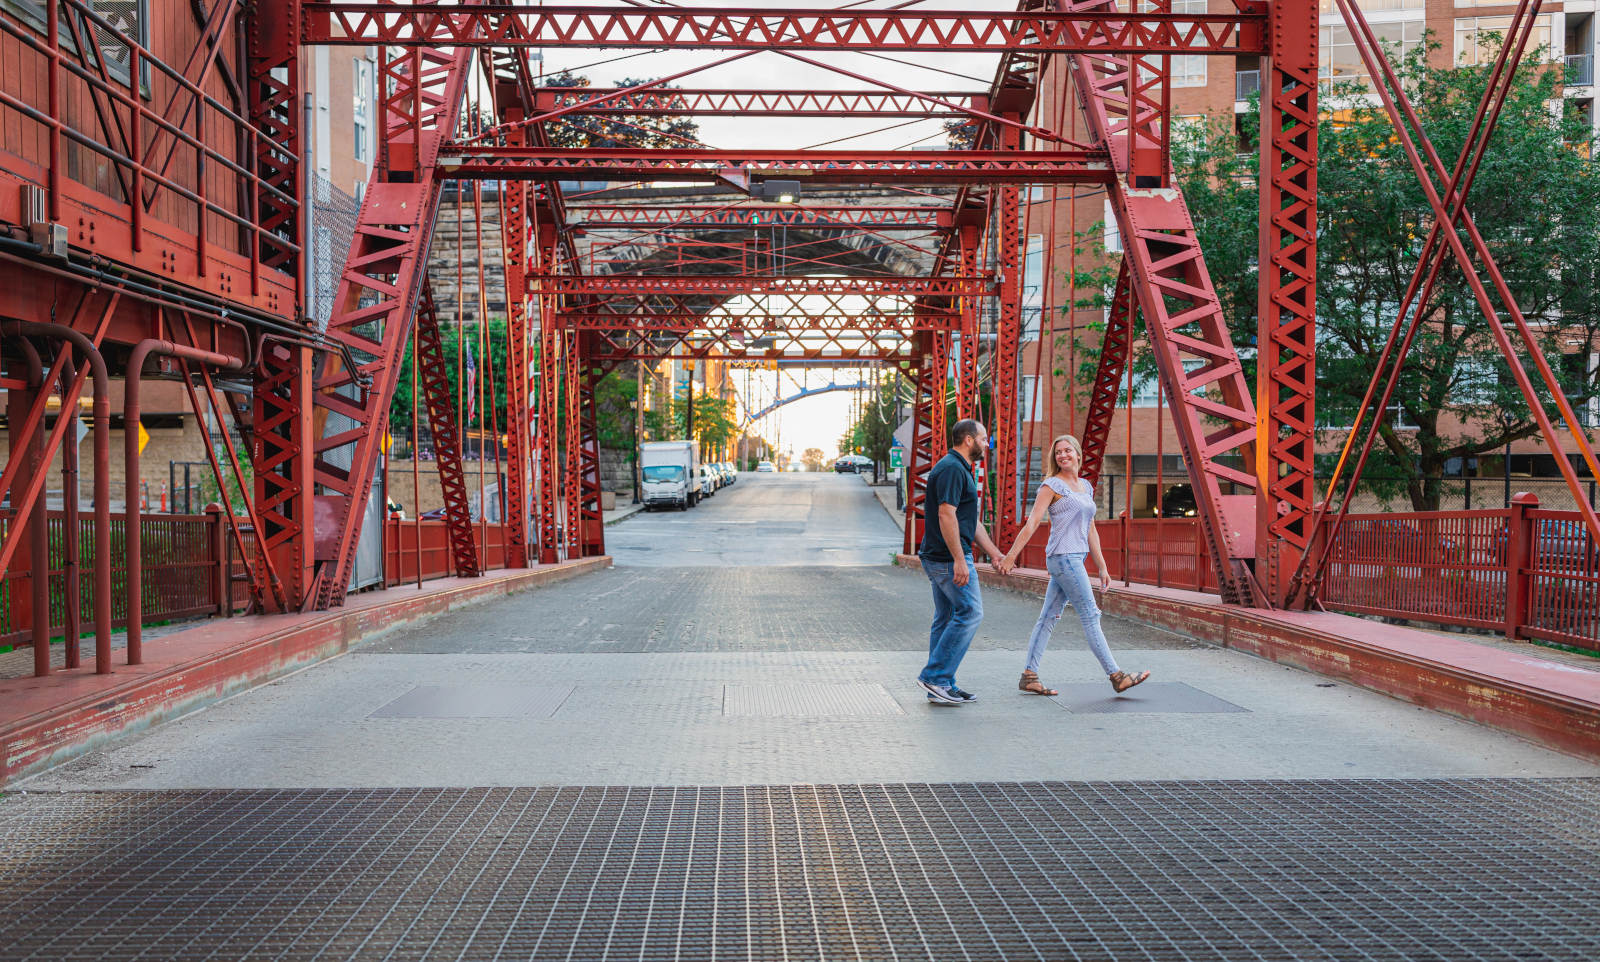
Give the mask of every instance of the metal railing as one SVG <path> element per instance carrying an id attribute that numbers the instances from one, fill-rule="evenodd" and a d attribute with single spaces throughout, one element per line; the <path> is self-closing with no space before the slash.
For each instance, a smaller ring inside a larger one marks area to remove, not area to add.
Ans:
<path id="1" fill-rule="evenodd" d="M 1235 83 L 1235 101 L 1242 101 L 1248 100 L 1250 96 L 1257 94 L 1260 90 L 1261 80 L 1260 70 L 1254 71 L 1237 71 Z"/>
<path id="2" fill-rule="evenodd" d="M 1511 639 L 1539 639 L 1600 652 L 1600 552 L 1577 511 L 1541 510 L 1537 496 L 1523 492 L 1505 509 L 1347 515 L 1318 592 L 1320 603 L 1330 610 L 1474 628 L 1501 633 Z M 1121 518 L 1094 522 L 1113 580 L 1215 594 L 1215 575 L 1196 520 L 1191 518 Z M 1020 567 L 1044 570 L 1048 529 L 1038 531 L 1018 557 Z"/>
<path id="3" fill-rule="evenodd" d="M 1588 86 L 1593 84 L 1593 55 L 1566 55 L 1565 64 L 1564 85 L 1569 86 Z"/>
<path id="4" fill-rule="evenodd" d="M 225 548 L 226 521 L 221 514 L 183 515 L 144 513 L 141 522 L 141 623 L 146 625 L 210 614 L 230 614 L 248 601 L 248 587 L 235 584 L 244 568 L 229 537 Z M 29 594 L 26 584 L 31 575 L 25 554 L 20 553 L 0 580 L 0 645 L 31 644 Z M 67 531 L 65 513 L 51 511 L 48 517 L 48 547 L 51 634 L 62 633 L 69 621 L 66 563 Z M 94 518 L 79 518 L 77 577 L 79 602 L 76 622 L 82 636 L 93 635 L 94 590 Z M 111 522 L 112 626 L 125 629 L 128 617 L 127 556 L 124 516 L 114 515 Z M 15 523 L 15 515 L 10 512 L 0 515 L 0 533 Z M 253 551 L 253 539 L 246 544 Z"/>

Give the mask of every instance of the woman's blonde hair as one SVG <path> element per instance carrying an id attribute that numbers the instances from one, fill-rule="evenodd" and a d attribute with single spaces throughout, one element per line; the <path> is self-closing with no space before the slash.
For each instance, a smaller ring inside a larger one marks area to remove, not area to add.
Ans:
<path id="1" fill-rule="evenodd" d="M 1083 450 L 1079 441 L 1073 436 L 1066 433 L 1055 438 L 1052 442 L 1050 448 L 1048 468 L 1045 473 L 1046 478 L 1054 477 L 1060 473 L 1060 467 L 1056 460 L 1055 455 L 1058 446 L 1065 441 L 1072 449 L 1078 453 L 1080 460 L 1080 467 L 1083 456 Z"/>

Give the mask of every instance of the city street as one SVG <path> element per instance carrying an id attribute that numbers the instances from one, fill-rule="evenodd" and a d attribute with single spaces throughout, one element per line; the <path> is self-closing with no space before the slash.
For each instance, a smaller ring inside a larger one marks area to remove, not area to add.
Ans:
<path id="1" fill-rule="evenodd" d="M 859 476 L 829 473 L 745 473 L 739 479 L 687 512 L 668 510 L 641 513 L 607 531 L 607 549 L 619 565 L 678 566 L 725 565 L 816 565 L 841 566 L 884 565 L 901 546 L 901 532 Z"/>
<path id="2" fill-rule="evenodd" d="M 343 658 L 255 690 L 63 766 L 28 783 L 36 788 L 670 784 L 1160 778 L 1299 778 L 1598 774 L 1600 769 L 1485 728 L 1235 652 L 1209 648 L 1156 629 L 1108 617 L 1104 629 L 1122 665 L 1155 672 L 1149 695 L 1173 684 L 1220 701 L 1199 712 L 1073 713 L 1059 700 L 1022 695 L 1015 685 L 1040 602 L 1032 596 L 987 589 L 984 621 L 958 679 L 981 700 L 955 709 L 930 708 L 914 680 L 924 661 L 932 604 L 924 575 L 886 564 L 899 539 L 893 521 L 860 476 L 819 474 L 749 474 L 691 511 L 641 514 L 606 530 L 615 569 L 473 607 L 371 640 Z M 473 699 L 480 689 L 535 689 L 560 700 L 547 717 L 383 717 L 384 708 L 420 686 Z M 1097 698 L 1110 694 L 1070 610 L 1057 627 L 1041 673 L 1047 684 L 1085 684 Z M 730 697 L 776 686 L 809 686 L 810 708 L 744 715 L 730 708 Z M 829 709 L 827 699 L 881 685 L 884 713 Z"/>

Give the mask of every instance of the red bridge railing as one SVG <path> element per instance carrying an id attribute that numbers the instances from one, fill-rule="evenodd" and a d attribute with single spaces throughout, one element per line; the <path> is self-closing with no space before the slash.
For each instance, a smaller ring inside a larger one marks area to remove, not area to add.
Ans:
<path id="1" fill-rule="evenodd" d="M 1327 609 L 1493 631 L 1514 639 L 1539 639 L 1600 652 L 1600 551 L 1576 511 L 1542 510 L 1535 494 L 1516 494 L 1508 509 L 1348 515 L 1331 553 L 1319 597 Z M 1114 580 L 1215 593 L 1215 579 L 1194 519 L 1121 519 L 1095 522 L 1103 551 Z M 1039 531 L 1018 558 L 1021 566 L 1043 570 L 1048 529 Z"/>

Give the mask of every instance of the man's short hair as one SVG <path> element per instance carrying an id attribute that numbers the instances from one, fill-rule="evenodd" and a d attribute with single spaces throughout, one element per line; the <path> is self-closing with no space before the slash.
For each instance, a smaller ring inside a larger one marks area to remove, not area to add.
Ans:
<path id="1" fill-rule="evenodd" d="M 951 447 L 960 446 L 968 437 L 976 437 L 982 428 L 979 421 L 972 419 L 963 419 L 955 423 L 951 430 Z"/>

